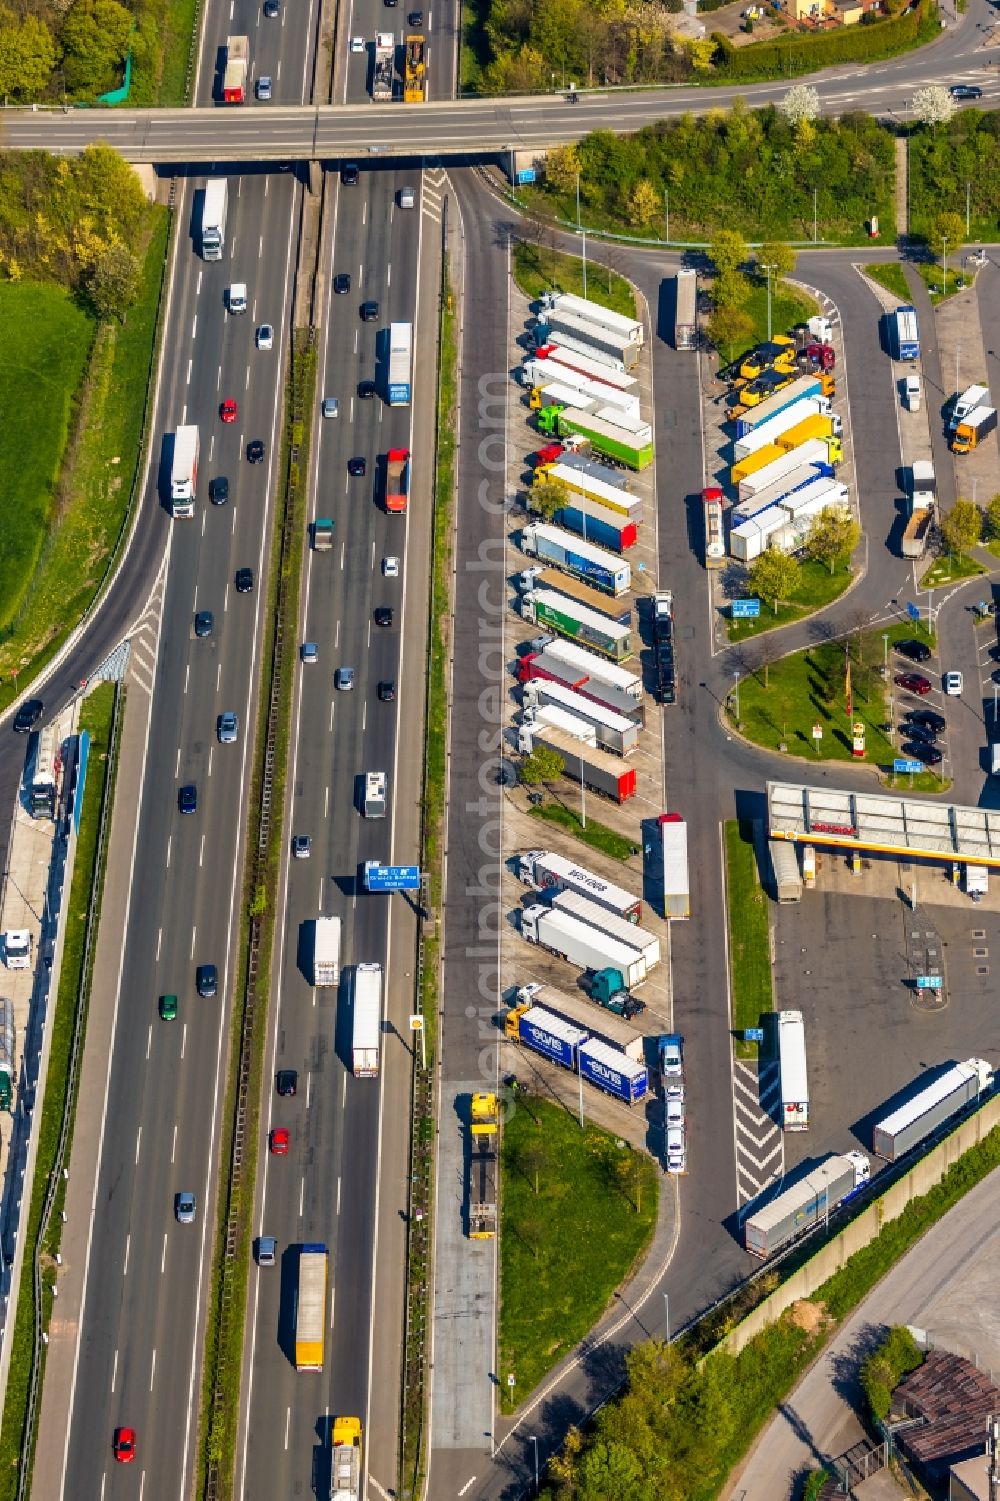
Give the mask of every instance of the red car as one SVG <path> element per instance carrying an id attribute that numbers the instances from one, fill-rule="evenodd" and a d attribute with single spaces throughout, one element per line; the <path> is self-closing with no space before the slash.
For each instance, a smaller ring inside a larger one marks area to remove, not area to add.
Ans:
<path id="1" fill-rule="evenodd" d="M 221 403 L 220 412 L 221 420 L 225 423 L 233 423 L 237 420 L 238 414 L 238 409 L 237 402 L 232 399 L 227 399 Z"/>
<path id="2" fill-rule="evenodd" d="M 114 1435 L 114 1458 L 121 1463 L 132 1463 L 135 1458 L 135 1447 L 136 1441 L 135 1430 L 130 1427 L 118 1427 Z"/>
<path id="3" fill-rule="evenodd" d="M 907 673 L 895 676 L 894 680 L 895 684 L 909 691 L 923 696 L 931 691 L 931 682 L 925 677 L 919 674 Z"/>
<path id="4" fill-rule="evenodd" d="M 287 1155 L 289 1151 L 290 1134 L 287 1128 L 276 1128 L 270 1131 L 270 1151 L 272 1155 Z"/>

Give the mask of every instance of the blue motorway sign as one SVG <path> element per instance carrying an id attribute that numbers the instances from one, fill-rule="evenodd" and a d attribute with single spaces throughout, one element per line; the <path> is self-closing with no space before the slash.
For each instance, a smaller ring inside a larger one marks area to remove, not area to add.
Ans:
<path id="1" fill-rule="evenodd" d="M 532 167 L 516 169 L 516 181 L 518 185 L 525 185 L 534 183 L 536 180 L 536 169 Z"/>
<path id="2" fill-rule="evenodd" d="M 920 611 L 918 606 L 912 602 L 908 602 L 906 607 L 909 618 L 917 622 L 920 620 Z"/>
<path id="3" fill-rule="evenodd" d="M 907 758 L 895 758 L 893 764 L 893 771 L 899 773 L 919 773 L 924 769 L 923 763 L 918 760 Z"/>
<path id="4" fill-rule="evenodd" d="M 759 598 L 732 600 L 731 609 L 732 618 L 757 618 L 760 614 L 760 602 Z"/>
<path id="5" fill-rule="evenodd" d="M 941 975 L 921 975 L 916 977 L 916 987 L 919 989 L 941 989 L 943 985 L 943 980 Z"/>
<path id="6" fill-rule="evenodd" d="M 744 1028 L 743 1033 L 744 1041 L 762 1044 L 765 1036 L 763 1028 Z"/>
<path id="7" fill-rule="evenodd" d="M 365 862 L 364 875 L 366 889 L 372 892 L 385 892 L 415 890 L 420 890 L 420 868 L 414 865 L 382 865 L 378 862 Z"/>

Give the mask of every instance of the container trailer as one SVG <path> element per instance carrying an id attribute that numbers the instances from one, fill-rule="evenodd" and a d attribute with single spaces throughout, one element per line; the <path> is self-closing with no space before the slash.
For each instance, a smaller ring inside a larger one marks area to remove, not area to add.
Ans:
<path id="1" fill-rule="evenodd" d="M 521 935 L 528 941 L 545 948 L 582 970 L 613 968 L 620 972 L 626 987 L 631 988 L 642 983 L 647 977 L 647 966 L 642 953 L 633 946 L 624 944 L 572 915 L 541 904 L 534 904 L 519 910 Z"/>
<path id="2" fill-rule="evenodd" d="M 378 1076 L 382 1009 L 382 967 L 376 963 L 360 963 L 355 966 L 353 975 L 352 1068 L 355 1077 L 373 1078 Z"/>
<path id="3" fill-rule="evenodd" d="M 616 662 L 623 662 L 633 655 L 634 645 L 631 629 L 580 603 L 566 594 L 543 588 L 529 590 L 520 597 L 519 607 L 522 618 L 584 645 Z"/>
<path id="4" fill-rule="evenodd" d="M 596 746 L 613 754 L 628 755 L 638 747 L 640 726 L 632 719 L 589 698 L 564 684 L 549 679 L 537 678 L 523 685 L 522 701 L 526 709 L 539 709 L 543 707 L 556 707 L 593 726 Z"/>
<path id="5" fill-rule="evenodd" d="M 393 406 L 409 406 L 411 399 L 412 327 L 410 323 L 398 322 L 390 324 L 389 334 L 388 385 L 388 405 Z"/>
<path id="6" fill-rule="evenodd" d="M 324 1361 L 328 1256 L 327 1247 L 321 1243 L 307 1243 L 301 1247 L 298 1270 L 298 1291 L 295 1315 L 295 1363 L 297 1371 L 322 1372 Z"/>
<path id="7" fill-rule="evenodd" d="M 947 1069 L 916 1095 L 877 1124 L 873 1130 L 873 1152 L 893 1163 L 935 1131 L 938 1127 L 993 1088 L 994 1078 L 992 1066 L 982 1059 L 970 1058 Z"/>
<path id="8" fill-rule="evenodd" d="M 639 924 L 643 907 L 640 898 L 581 866 L 574 860 L 550 851 L 533 850 L 522 853 L 518 858 L 518 875 L 521 881 L 538 891 L 559 892 L 575 892 L 585 895 L 596 905 L 630 924 Z"/>
<path id="9" fill-rule="evenodd" d="M 559 314 L 566 314 L 583 319 L 599 328 L 606 328 L 640 345 L 644 344 L 644 326 L 641 320 L 614 311 L 593 300 L 574 294 L 561 292 L 548 295 L 547 310 Z M 547 304 L 543 299 L 543 307 Z"/>
<path id="10" fill-rule="evenodd" d="M 314 923 L 314 949 L 313 982 L 316 987 L 326 987 L 337 986 L 339 982 L 341 941 L 341 920 L 339 916 L 324 916 L 316 919 Z"/>
<path id="11" fill-rule="evenodd" d="M 608 510 L 619 513 L 622 519 L 639 523 L 642 519 L 642 502 L 640 497 L 631 494 L 623 488 L 596 476 L 578 465 L 560 460 L 554 464 L 544 466 L 540 474 L 544 483 L 556 482 L 564 486 L 571 495 L 584 497 L 599 504 Z M 605 475 L 609 472 L 605 466 L 600 466 Z M 599 466 L 589 465 L 591 469 Z"/>
<path id="12" fill-rule="evenodd" d="M 635 391 L 638 385 L 637 378 L 622 371 L 613 370 L 605 361 L 556 345 L 544 345 L 525 361 L 522 368 L 524 384 L 529 387 L 545 383 L 549 380 L 564 378 L 564 372 L 570 372 L 598 382 L 604 386 L 624 392 Z"/>
<path id="13" fill-rule="evenodd" d="M 617 757 L 578 741 L 564 731 L 535 723 L 530 726 L 521 726 L 520 736 L 530 755 L 540 743 L 563 757 L 566 777 L 606 796 L 620 805 L 636 794 L 636 773 L 634 767 Z"/>
<path id="14" fill-rule="evenodd" d="M 822 1222 L 827 1222 L 831 1213 L 861 1190 L 870 1179 L 870 1161 L 862 1152 L 850 1151 L 842 1155 L 832 1154 L 811 1167 L 805 1175 L 764 1206 L 752 1212 L 744 1222 L 745 1249 L 763 1259 L 773 1254 L 798 1236 Z"/>
<path id="15" fill-rule="evenodd" d="M 606 1042 L 613 1048 L 635 1062 L 642 1063 L 644 1059 L 644 1037 L 632 1024 L 619 1015 L 595 1005 L 594 1000 L 564 992 L 551 985 L 530 982 L 517 989 L 515 1004 L 521 1006 L 536 1005 L 572 1024 L 586 1028 L 589 1036 Z"/>
<path id="16" fill-rule="evenodd" d="M 545 310 L 542 315 L 540 325 L 543 331 L 543 343 L 561 343 L 564 338 L 572 339 L 585 352 L 599 351 L 619 363 L 622 370 L 632 370 L 638 363 L 642 346 L 640 342 L 630 336 L 596 324 L 589 320 L 568 312 L 563 313 L 557 310 Z"/>
<path id="17" fill-rule="evenodd" d="M 677 274 L 675 282 L 674 345 L 678 351 L 697 349 L 697 272 L 692 269 L 680 269 Z"/>
<path id="18" fill-rule="evenodd" d="M 240 104 L 245 102 L 249 60 L 249 40 L 247 36 L 228 36 L 226 44 L 226 61 L 223 79 L 223 99 L 225 103 Z"/>
<path id="19" fill-rule="evenodd" d="M 591 1037 L 579 1048 L 578 1061 L 580 1072 L 584 1079 L 631 1106 L 648 1094 L 648 1074 L 645 1065 L 630 1058 L 599 1038 Z"/>
<path id="20" fill-rule="evenodd" d="M 664 902 L 664 917 L 673 920 L 684 920 L 690 918 L 690 890 L 687 830 L 686 822 L 676 813 L 664 813 L 659 816 Z"/>
<path id="21" fill-rule="evenodd" d="M 602 903 L 594 894 L 571 887 L 558 890 L 551 900 L 552 909 L 566 914 L 597 929 L 616 941 L 634 949 L 642 955 L 649 973 L 660 961 L 660 943 L 658 937 L 640 926 L 637 919 L 624 916 L 614 911 L 610 904 Z"/>
<path id="22" fill-rule="evenodd" d="M 631 569 L 628 563 L 605 550 L 583 541 L 558 527 L 543 523 L 532 523 L 522 529 L 520 535 L 520 547 L 528 556 L 536 557 L 561 569 L 571 575 L 582 579 L 606 594 L 621 596 L 631 588 Z"/>
<path id="23" fill-rule="evenodd" d="M 497 1097 L 494 1093 L 477 1092 L 472 1095 L 470 1105 L 468 1167 L 468 1234 L 470 1239 L 491 1239 L 495 1237 L 497 1224 L 497 1172 L 499 1129 L 499 1110 Z"/>

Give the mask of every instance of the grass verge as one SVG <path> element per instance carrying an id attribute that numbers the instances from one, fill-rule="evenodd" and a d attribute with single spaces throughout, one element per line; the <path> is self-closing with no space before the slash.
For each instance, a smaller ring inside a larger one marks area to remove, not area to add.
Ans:
<path id="1" fill-rule="evenodd" d="M 595 1325 L 651 1239 L 656 1221 L 659 1177 L 653 1160 L 592 1125 L 581 1131 L 576 1118 L 560 1106 L 519 1093 L 519 1103 L 502 1128 L 500 1176 L 500 1305 L 498 1323 L 498 1370 L 503 1373 L 502 1410 L 510 1413 L 552 1368 Z M 515 1375 L 513 1390 L 506 1385 L 507 1372 Z"/>
<path id="2" fill-rule="evenodd" d="M 623 862 L 640 852 L 639 844 L 589 817 L 585 828 L 578 814 L 561 802 L 550 801 L 530 808 L 531 816 L 555 824 L 589 846 L 613 858 Z"/>
<path id="3" fill-rule="evenodd" d="M 291 646 L 276 660 L 275 641 L 279 622 L 285 643 L 296 642 L 306 517 L 305 489 L 317 373 L 316 347 L 309 329 L 293 332 L 291 368 L 283 432 L 282 469 L 285 476 L 283 504 L 277 518 L 268 569 L 268 593 L 264 619 L 275 623 L 263 639 L 253 778 L 246 807 L 260 811 L 265 783 L 265 763 L 271 754 L 271 815 L 266 844 L 250 841 L 242 894 L 239 960 L 234 990 L 234 1013 L 219 1161 L 231 1165 L 241 1069 L 245 1067 L 247 1090 L 245 1140 L 258 1141 L 275 920 L 278 915 L 278 883 L 296 657 Z M 257 1162 L 256 1151 L 246 1151 L 239 1175 L 220 1181 L 216 1247 L 208 1305 L 200 1426 L 200 1475 L 214 1474 L 219 1501 L 233 1495 L 247 1293 L 253 1234 L 252 1218 Z M 233 1255 L 225 1254 L 228 1229 L 235 1231 Z M 256 978 L 250 985 L 250 956 L 254 950 Z"/>
<path id="4" fill-rule="evenodd" d="M 772 288 L 771 305 L 771 333 L 781 333 L 819 313 L 820 309 L 816 300 L 800 292 L 782 280 Z M 755 282 L 752 286 L 751 296 L 743 309 L 752 320 L 754 330 L 749 348 L 767 339 L 768 327 L 768 300 L 766 284 L 759 284 Z"/>
<path id="5" fill-rule="evenodd" d="M 581 258 L 527 241 L 518 241 L 515 246 L 513 274 L 516 284 L 529 299 L 536 301 L 544 291 L 559 291 L 587 297 L 592 301 L 631 318 L 637 317 L 635 295 L 631 284 L 623 277 L 603 266 L 594 264 L 588 267 L 585 293 L 583 263 Z"/>
<path id="6" fill-rule="evenodd" d="M 70 1080 L 75 1033 L 85 1027 L 90 975 L 83 975 L 89 925 L 96 934 L 103 888 L 103 870 L 95 884 L 102 806 L 113 799 L 115 763 L 110 744 L 114 712 L 115 685 L 106 682 L 95 689 L 81 707 L 80 730 L 87 730 L 92 740 L 71 884 L 64 917 L 62 958 L 52 1023 L 50 1050 L 38 1135 L 36 1163 L 26 1224 L 23 1229 L 25 1252 L 14 1323 L 10 1368 L 0 1432 L 0 1501 L 15 1501 L 20 1465 L 27 1464 L 30 1478 L 37 1438 L 37 1420 L 33 1427 L 28 1456 L 23 1458 L 34 1344 L 33 1256 L 40 1252 L 42 1279 L 42 1328 L 47 1328 L 52 1315 L 57 1253 L 61 1243 L 64 1181 L 56 1193 L 46 1227 L 42 1222 L 50 1176 L 58 1167 L 60 1139 L 67 1110 L 70 1118 L 62 1160 L 68 1162 L 78 1079 Z M 45 1348 L 42 1344 L 38 1382 L 38 1403 L 44 1374 Z M 82 1047 L 82 1029 L 77 1046 Z"/>
<path id="7" fill-rule="evenodd" d="M 958 580 L 970 578 L 987 572 L 986 567 L 976 559 L 966 554 L 951 555 L 947 553 L 935 560 L 919 580 L 918 588 L 927 590 L 946 586 Z"/>
<path id="8" fill-rule="evenodd" d="M 803 618 L 824 608 L 842 596 L 850 585 L 853 575 L 849 560 L 845 558 L 836 564 L 832 573 L 826 564 L 807 558 L 801 564 L 798 583 L 793 600 L 779 602 L 776 612 L 762 600 L 760 616 L 753 618 L 727 619 L 727 631 L 729 642 L 734 643 L 750 639 Z"/>
<path id="9" fill-rule="evenodd" d="M 725 824 L 725 835 L 732 1026 L 735 1033 L 762 1025 L 762 1017 L 773 1011 L 773 991 L 767 906 L 767 898 L 759 882 L 752 826 L 746 822 L 728 820 Z M 737 1057 L 752 1058 L 757 1056 L 758 1044 L 735 1038 L 734 1044 Z"/>
<path id="10" fill-rule="evenodd" d="M 188 72 L 192 51 L 195 46 L 195 24 L 199 0 L 168 0 L 162 19 L 163 64 L 155 102 L 161 107 L 181 106 L 188 102 L 187 91 Z"/>
<path id="11" fill-rule="evenodd" d="M 902 267 L 897 262 L 873 263 L 865 265 L 863 269 L 870 279 L 878 283 L 905 304 L 910 303 L 910 293 Z"/>
<path id="12" fill-rule="evenodd" d="M 50 661 L 97 597 L 126 532 L 132 499 L 144 456 L 143 432 L 149 379 L 156 357 L 158 323 L 171 217 L 165 209 L 152 210 L 150 239 L 144 249 L 139 294 L 125 325 L 103 324 L 94 339 L 89 366 L 82 384 L 66 460 L 57 485 L 57 495 L 37 561 L 0 648 L 0 713 L 17 696 L 18 690 Z M 3 467 L 7 475 L 14 475 L 34 446 L 34 437 L 25 440 L 17 461 Z M 28 405 L 37 419 L 37 398 Z"/>
<path id="13" fill-rule="evenodd" d="M 944 290 L 944 274 L 942 266 L 935 262 L 917 261 L 914 268 L 927 287 L 931 302 L 935 306 L 968 287 L 969 281 L 960 269 L 956 270 L 954 266 L 950 266 L 948 270 L 947 291 Z"/>

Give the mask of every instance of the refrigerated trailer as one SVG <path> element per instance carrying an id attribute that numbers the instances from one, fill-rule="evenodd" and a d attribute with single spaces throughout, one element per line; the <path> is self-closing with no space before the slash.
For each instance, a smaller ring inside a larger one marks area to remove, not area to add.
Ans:
<path id="1" fill-rule="evenodd" d="M 673 920 L 684 920 L 690 918 L 690 885 L 688 861 L 687 823 L 676 813 L 665 813 L 659 816 L 661 839 L 662 869 L 664 900 L 664 917 Z"/>
<path id="2" fill-rule="evenodd" d="M 362 963 L 355 966 L 353 977 L 352 1054 L 352 1071 L 356 1077 L 378 1077 L 379 1061 L 382 1003 L 382 967 L 376 963 Z"/>
<path id="3" fill-rule="evenodd" d="M 525 709 L 518 730 L 518 749 L 522 754 L 530 755 L 534 736 L 539 735 L 544 728 L 563 731 L 572 739 L 595 750 L 597 746 L 596 730 L 590 722 L 556 705 L 546 705 L 538 708 Z"/>
<path id="4" fill-rule="evenodd" d="M 528 556 L 550 564 L 573 576 L 581 579 L 603 593 L 617 597 L 627 592 L 631 586 L 631 569 L 628 562 L 603 549 L 584 541 L 561 528 L 544 523 L 531 523 L 521 529 L 520 544 L 522 551 Z"/>
<path id="5" fill-rule="evenodd" d="M 548 299 L 548 309 L 560 315 L 566 314 L 583 319 L 595 326 L 611 330 L 641 346 L 644 341 L 644 326 L 641 320 L 616 312 L 593 300 L 575 294 L 559 292 L 550 295 Z"/>
<path id="6" fill-rule="evenodd" d="M 629 626 L 620 623 L 576 600 L 569 594 L 546 588 L 530 589 L 520 597 L 519 606 L 522 618 L 584 645 L 616 662 L 623 662 L 632 656 L 634 648 L 633 636 Z"/>
<path id="7" fill-rule="evenodd" d="M 609 662 L 573 643 L 554 638 L 533 645 L 533 650 L 519 659 L 517 670 L 518 681 L 522 684 L 537 678 L 559 681 L 588 697 L 627 716 L 641 712 L 643 703 L 642 676 Z"/>
<path id="8" fill-rule="evenodd" d="M 595 745 L 613 754 L 626 755 L 637 749 L 640 727 L 634 720 L 585 696 L 564 684 L 550 679 L 538 678 L 523 685 L 522 702 L 526 709 L 557 708 L 591 725 L 595 732 Z"/>
<path id="9" fill-rule="evenodd" d="M 561 1017 L 570 1024 L 585 1027 L 590 1037 L 603 1041 L 635 1062 L 642 1063 L 644 1059 L 644 1036 L 630 1022 L 583 996 L 568 993 L 548 984 L 530 982 L 516 991 L 516 1004 L 523 1006 L 540 1006 L 550 1013 Z"/>
<path id="10" fill-rule="evenodd" d="M 647 977 L 647 966 L 642 953 L 632 945 L 622 943 L 572 915 L 541 904 L 534 904 L 519 910 L 521 935 L 529 942 L 543 947 L 581 969 L 615 969 L 620 972 L 626 989 L 641 984 Z"/>
<path id="11" fill-rule="evenodd" d="M 593 896 L 574 889 L 562 889 L 554 895 L 551 902 L 551 908 L 587 924 L 617 942 L 634 949 L 642 955 L 648 974 L 660 961 L 660 945 L 658 937 L 640 926 L 637 921 L 620 915 L 598 901 Z"/>
<path id="12" fill-rule="evenodd" d="M 606 796 L 620 804 L 634 796 L 636 791 L 636 770 L 620 758 L 584 744 L 564 731 L 535 723 L 529 726 L 521 725 L 520 740 L 530 755 L 537 745 L 545 745 L 563 758 L 566 777 Z"/>
<path id="13" fill-rule="evenodd" d="M 680 269 L 676 275 L 675 290 L 674 344 L 678 351 L 697 349 L 697 272 L 692 269 Z"/>
<path id="14" fill-rule="evenodd" d="M 388 405 L 393 406 L 409 406 L 411 399 L 412 336 L 412 324 L 399 322 L 390 324 L 389 335 L 388 386 Z"/>
<path id="15" fill-rule="evenodd" d="M 295 1363 L 297 1371 L 322 1372 L 324 1361 L 326 1297 L 328 1260 L 327 1247 L 321 1243 L 307 1243 L 302 1246 L 299 1257 L 297 1298 L 295 1318 Z"/>
<path id="16" fill-rule="evenodd" d="M 641 920 L 642 906 L 640 898 L 585 868 L 572 859 L 554 852 L 542 850 L 530 850 L 518 856 L 518 875 L 521 881 L 538 891 L 555 892 L 575 892 L 585 895 L 596 905 L 630 924 L 636 924 Z"/>
<path id="17" fill-rule="evenodd" d="M 992 1089 L 994 1081 L 992 1065 L 981 1059 L 971 1058 L 954 1065 L 907 1102 L 874 1126 L 873 1133 L 873 1149 L 876 1154 L 892 1163 L 935 1131 L 937 1127 L 978 1099 L 980 1095 Z"/>
<path id="18" fill-rule="evenodd" d="M 175 431 L 170 483 L 172 515 L 176 518 L 193 519 L 197 486 L 200 440 L 198 426 L 189 424 L 180 426 Z"/>
<path id="19" fill-rule="evenodd" d="M 207 261 L 216 261 L 222 259 L 224 249 L 227 218 L 228 186 L 226 177 L 207 180 L 203 195 L 200 236 L 202 258 Z"/>
<path id="20" fill-rule="evenodd" d="M 777 1013 L 777 1021 L 782 1129 L 786 1131 L 807 1130 L 809 1125 L 809 1103 L 803 1014 L 795 1009 Z"/>
<path id="21" fill-rule="evenodd" d="M 341 920 L 339 916 L 327 916 L 316 919 L 314 925 L 314 986 L 319 987 L 333 987 L 339 984 L 341 939 Z"/>
<path id="22" fill-rule="evenodd" d="M 567 312 L 547 311 L 542 314 L 542 323 L 545 332 L 543 342 L 561 344 L 564 339 L 571 339 L 584 351 L 599 351 L 617 362 L 623 370 L 630 370 L 638 364 L 642 345 L 633 338 L 593 323 L 589 320 Z"/>
<path id="23" fill-rule="evenodd" d="M 544 345 L 526 360 L 522 368 L 524 384 L 529 387 L 544 383 L 551 379 L 562 379 L 562 371 L 582 375 L 603 385 L 623 392 L 632 391 L 638 386 L 637 378 L 622 371 L 613 370 L 605 361 L 559 345 Z"/>

